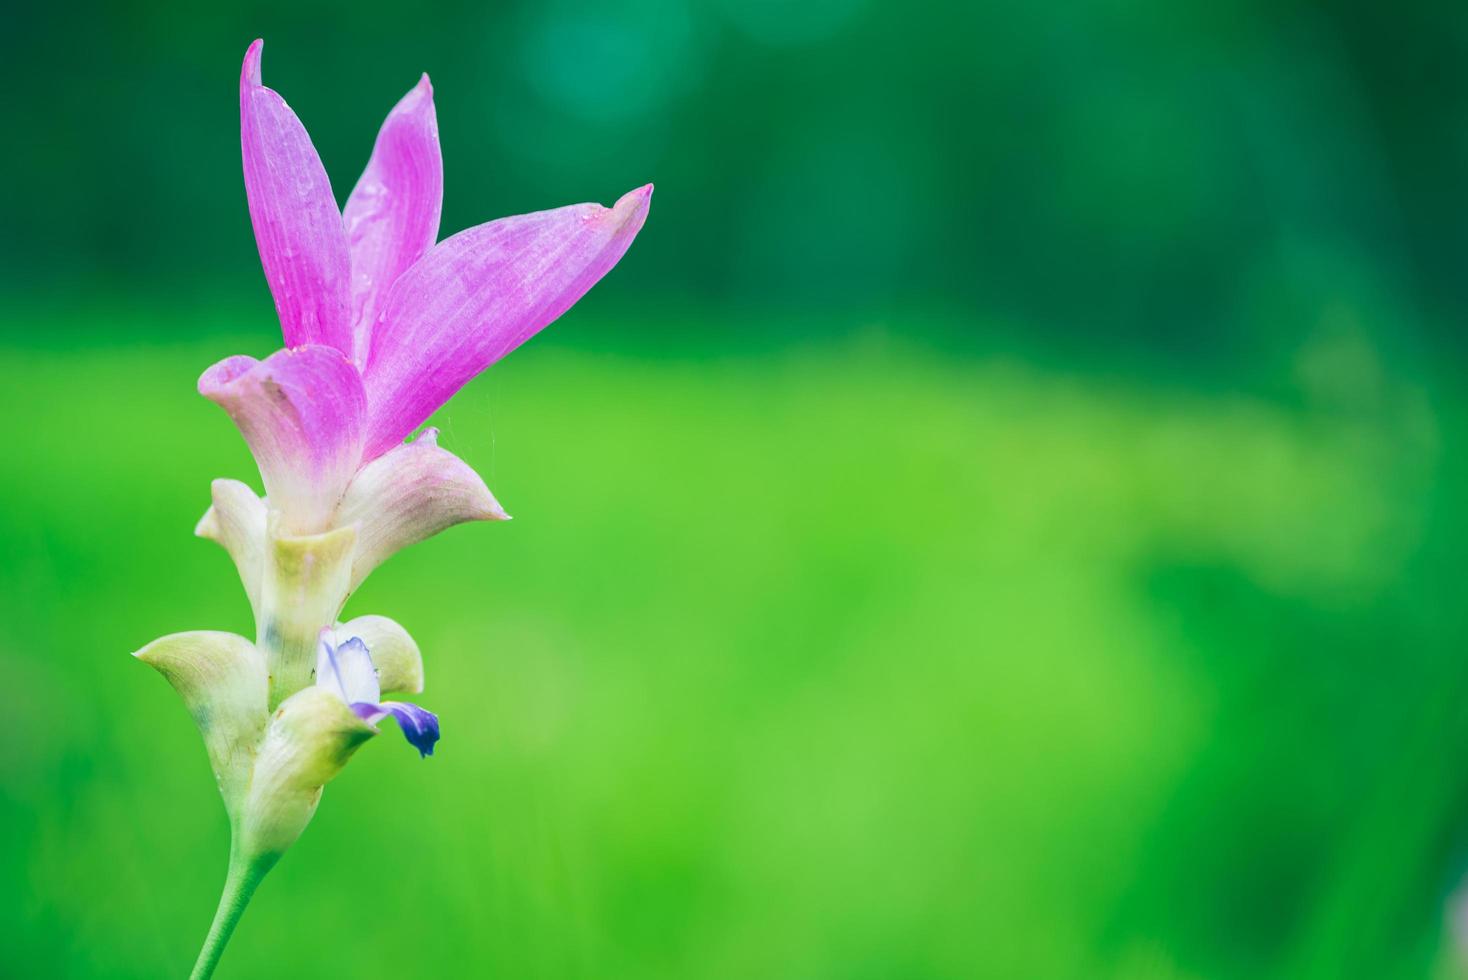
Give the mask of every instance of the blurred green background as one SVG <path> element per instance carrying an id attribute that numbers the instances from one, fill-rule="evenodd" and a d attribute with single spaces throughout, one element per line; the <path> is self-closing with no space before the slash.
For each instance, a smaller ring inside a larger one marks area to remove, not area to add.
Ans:
<path id="1" fill-rule="evenodd" d="M 445 740 L 427 763 L 389 734 L 362 750 L 247 914 L 218 976 L 598 978 L 1444 978 L 1460 975 L 1468 922 L 1454 931 L 1454 895 L 1468 868 L 1468 629 L 1462 592 L 1468 225 L 1468 21 L 1458 3 L 1251 2 L 895 3 L 878 0 L 605 0 L 596 3 L 83 3 L 8 8 L 0 48 L 7 126 L 0 261 L 0 369 L 13 449 L 0 456 L 0 667 L 8 690 L 0 749 L 0 976 L 153 978 L 185 974 L 212 915 L 227 856 L 227 824 L 196 731 L 172 691 L 126 654 L 160 634 L 197 627 L 250 632 L 248 607 L 225 553 L 189 535 L 215 476 L 257 477 L 228 419 L 193 392 L 199 371 L 232 352 L 263 356 L 280 342 L 246 214 L 238 150 L 237 73 L 248 41 L 265 37 L 264 73 L 309 127 L 341 198 L 357 178 L 383 114 L 425 69 L 435 83 L 447 177 L 443 230 L 658 184 L 648 225 L 619 268 L 559 324 L 471 385 L 438 416 L 445 445 L 478 467 L 517 521 L 454 529 L 380 568 L 347 609 L 394 616 L 419 638 Z"/>

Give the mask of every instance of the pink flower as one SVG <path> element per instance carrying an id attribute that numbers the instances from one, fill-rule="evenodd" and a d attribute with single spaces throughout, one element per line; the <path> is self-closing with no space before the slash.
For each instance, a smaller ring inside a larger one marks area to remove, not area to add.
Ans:
<path id="1" fill-rule="evenodd" d="M 244 355 L 226 358 L 203 373 L 198 390 L 230 413 L 250 447 L 264 482 L 265 502 L 232 481 L 216 481 L 213 507 L 199 530 L 226 543 L 264 531 L 268 511 L 277 535 L 309 535 L 356 523 L 359 536 L 352 584 L 395 550 L 461 521 L 507 517 L 473 469 L 436 444 L 434 429 L 405 445 L 404 440 L 459 388 L 560 316 L 617 263 L 645 221 L 653 185 L 626 193 L 612 208 L 583 204 L 501 219 L 471 228 L 436 243 L 442 199 L 442 165 L 431 86 L 426 75 L 390 112 L 378 135 L 372 157 L 342 211 L 338 210 L 326 173 L 303 126 L 281 97 L 261 83 L 259 39 L 245 53 L 240 92 L 243 163 L 249 209 L 264 269 L 282 326 L 286 347 L 262 361 Z"/>

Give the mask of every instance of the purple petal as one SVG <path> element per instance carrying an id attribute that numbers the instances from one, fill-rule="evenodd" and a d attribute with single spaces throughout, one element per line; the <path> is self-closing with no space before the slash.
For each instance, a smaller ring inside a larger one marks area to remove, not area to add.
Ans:
<path id="1" fill-rule="evenodd" d="M 430 427 L 411 442 L 398 446 L 364 466 L 350 483 L 334 521 L 339 525 L 357 524 L 358 542 L 352 573 L 354 589 L 375 567 L 397 551 L 459 523 L 477 520 L 506 520 L 510 519 L 472 467 L 437 445 L 437 430 Z"/>
<path id="2" fill-rule="evenodd" d="M 281 512 L 281 533 L 296 535 L 323 531 L 360 461 L 365 397 L 358 371 L 340 352 L 330 347 L 311 346 L 279 351 L 262 362 L 247 356 L 230 357 L 209 368 L 199 379 L 199 392 L 224 408 L 239 427 L 259 467 L 270 508 Z"/>
<path id="3" fill-rule="evenodd" d="M 427 75 L 395 105 L 380 129 L 369 164 L 349 197 L 343 214 L 351 261 L 351 298 L 357 359 L 366 357 L 371 327 L 393 282 L 435 244 L 440 220 L 443 182 L 441 154 L 431 84 Z"/>
<path id="4" fill-rule="evenodd" d="M 618 262 L 645 221 L 652 189 L 650 184 L 623 196 L 612 209 L 589 203 L 502 219 L 463 231 L 436 246 L 397 281 L 374 328 L 364 376 L 369 394 L 369 423 L 365 458 L 373 459 L 400 442 L 464 384 L 561 315 Z"/>
<path id="5" fill-rule="evenodd" d="M 352 637 L 337 645 L 331 628 L 323 628 L 319 635 L 315 684 L 330 690 L 348 704 L 377 702 L 381 694 L 377 671 L 366 644 L 359 637 Z"/>
<path id="6" fill-rule="evenodd" d="M 261 83 L 260 62 L 263 41 L 257 40 L 248 48 L 243 65 L 240 89 L 242 158 L 249 210 L 264 271 L 275 301 L 287 347 L 318 343 L 334 347 L 350 357 L 353 353 L 350 315 L 350 267 L 346 237 L 327 175 L 303 125 L 279 95 Z"/>
<path id="7" fill-rule="evenodd" d="M 440 730 L 437 716 L 423 708 L 411 703 L 386 701 L 379 704 L 365 703 L 353 703 L 350 708 L 368 724 L 374 724 L 389 713 L 396 719 L 407 741 L 420 751 L 421 758 L 431 756 L 440 737 Z"/>

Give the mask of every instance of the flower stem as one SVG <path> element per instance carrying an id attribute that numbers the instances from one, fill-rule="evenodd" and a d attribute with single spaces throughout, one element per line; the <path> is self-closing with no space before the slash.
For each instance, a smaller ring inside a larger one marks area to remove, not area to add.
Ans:
<path id="1" fill-rule="evenodd" d="M 190 980 L 208 980 L 214 972 L 229 940 L 244 911 L 260 882 L 274 863 L 274 859 L 266 860 L 252 859 L 241 855 L 236 847 L 232 847 L 229 868 L 221 897 L 212 925 L 190 976 Z"/>

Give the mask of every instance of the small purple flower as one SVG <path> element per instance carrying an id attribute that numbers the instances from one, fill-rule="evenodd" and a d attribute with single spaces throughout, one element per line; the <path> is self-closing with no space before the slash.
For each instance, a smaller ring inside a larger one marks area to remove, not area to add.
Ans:
<path id="1" fill-rule="evenodd" d="M 442 193 L 442 166 L 432 91 L 426 74 L 386 117 L 364 173 L 340 212 L 326 174 L 303 125 L 280 96 L 261 82 L 259 39 L 245 55 L 240 91 L 242 153 L 249 212 L 287 347 L 262 361 L 244 355 L 226 358 L 203 373 L 198 390 L 230 413 L 253 452 L 281 535 L 313 534 L 350 522 L 354 514 L 394 512 L 396 522 L 367 530 L 400 547 L 463 520 L 507 518 L 474 471 L 434 443 L 404 445 L 404 439 L 463 385 L 560 316 L 617 263 L 645 221 L 653 185 L 626 193 L 612 208 L 583 204 L 491 221 L 437 242 Z"/>
<path id="2" fill-rule="evenodd" d="M 363 721 L 372 726 L 389 715 L 396 719 L 407 741 L 420 751 L 422 757 L 430 757 L 440 736 L 439 722 L 436 715 L 417 705 L 404 702 L 382 701 L 378 673 L 367 646 L 361 638 L 354 636 L 338 644 L 332 629 L 323 629 L 319 638 L 315 683 L 341 699 Z"/>

